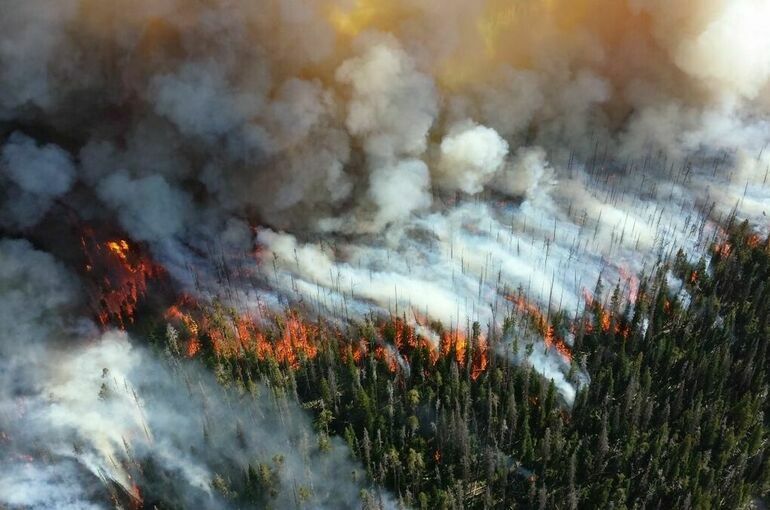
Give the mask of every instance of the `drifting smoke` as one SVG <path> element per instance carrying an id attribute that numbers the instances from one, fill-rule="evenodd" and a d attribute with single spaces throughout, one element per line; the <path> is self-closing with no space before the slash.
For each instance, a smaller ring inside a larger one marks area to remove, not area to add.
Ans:
<path id="1" fill-rule="evenodd" d="M 26 241 L 0 241 L 0 312 L 2 319 L 2 391 L 0 395 L 0 504 L 16 508 L 106 508 L 110 484 L 115 484 L 136 501 L 142 501 L 137 486 L 149 490 L 155 482 L 169 484 L 159 488 L 188 508 L 227 508 L 231 506 L 215 485 L 216 477 L 237 484 L 251 461 L 259 459 L 269 463 L 280 454 L 276 504 L 287 508 L 296 503 L 296 487 L 306 487 L 318 508 L 356 507 L 361 489 L 348 475 L 356 471 L 341 440 L 333 439 L 331 452 L 319 453 L 314 431 L 294 402 L 275 398 L 272 392 L 256 381 L 245 396 L 236 391 L 224 392 L 211 376 L 175 358 L 163 362 L 147 351 L 131 345 L 125 332 L 110 332 L 100 335 L 87 320 L 74 320 L 79 295 L 77 281 L 50 255 L 34 250 Z M 150 461 L 160 471 L 145 479 L 143 471 Z M 174 349 L 172 330 L 169 349 Z"/>
<path id="2" fill-rule="evenodd" d="M 79 219 L 120 225 L 133 239 L 147 242 L 155 257 L 185 291 L 223 299 L 248 310 L 297 306 L 339 322 L 361 319 L 371 312 L 427 316 L 459 330 L 477 320 L 494 337 L 515 305 L 507 298 L 520 291 L 545 312 L 564 310 L 577 314 L 599 275 L 634 300 L 638 275 L 682 246 L 693 259 L 701 256 L 727 216 L 746 217 L 759 232 L 767 233 L 770 88 L 770 34 L 763 25 L 770 16 L 765 0 L 539 0 L 505 1 L 259 0 L 135 0 L 3 0 L 0 21 L 0 223 L 6 236 L 34 238 L 52 249 L 68 241 L 55 226 L 73 212 Z M 5 363 L 12 367 L 37 360 L 33 398 L 40 413 L 50 385 L 91 384 L 72 372 L 117 350 L 126 354 L 114 369 L 133 386 L 141 387 L 163 378 L 138 368 L 145 355 L 112 334 L 95 346 L 67 345 L 66 361 L 48 367 L 33 351 L 55 349 L 60 332 L 79 325 L 54 323 L 71 301 L 61 278 L 45 278 L 46 291 L 12 294 L 33 284 L 13 275 L 20 257 L 8 254 L 0 262 L 9 299 L 19 299 L 5 323 L 21 329 L 4 335 Z M 553 379 L 569 403 L 585 376 L 567 377 L 570 365 L 540 339 L 524 336 L 532 354 L 512 353 L 507 336 L 497 350 Z M 67 477 L 37 465 L 23 468 L 33 498 L 50 491 L 71 502 L 87 496 L 66 484 Z M 3 242 L 4 251 L 22 251 L 40 274 L 59 271 L 48 257 L 15 242 Z M 169 422 L 199 411 L 168 404 Z M 58 450 L 62 465 L 83 465 L 79 457 Z M 218 265 L 249 278 L 222 280 Z M 112 468 L 85 465 L 98 478 Z M 140 410 L 121 396 L 127 414 Z M 100 402 L 67 403 L 84 410 Z M 83 431 L 73 422 L 61 434 Z"/>

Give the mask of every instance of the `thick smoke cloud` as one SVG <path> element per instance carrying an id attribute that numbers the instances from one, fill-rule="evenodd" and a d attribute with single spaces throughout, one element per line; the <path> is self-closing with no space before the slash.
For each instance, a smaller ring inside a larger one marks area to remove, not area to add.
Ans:
<path id="1" fill-rule="evenodd" d="M 633 300 L 636 275 L 683 246 L 691 258 L 700 257 L 729 214 L 748 219 L 759 232 L 767 233 L 770 89 L 770 44 L 763 22 L 770 14 L 763 0 L 575 0 L 479 1 L 135 0 L 2 0 L 0 22 L 0 220 L 5 236 L 46 238 L 68 209 L 80 218 L 118 225 L 136 240 L 143 240 L 185 291 L 228 299 L 241 308 L 303 306 L 339 322 L 364 318 L 370 312 L 427 315 L 457 329 L 477 320 L 494 335 L 518 290 L 543 309 L 578 312 L 599 276 Z M 51 338 L 81 336 L 90 329 L 62 312 L 73 301 L 56 262 L 18 241 L 3 241 L 4 297 L 12 328 L 4 338 L 31 338 L 48 353 Z M 126 359 L 114 369 L 134 386 L 171 383 L 141 369 L 145 355 L 112 334 L 91 349 L 77 348 L 60 365 L 89 368 L 82 381 L 42 361 L 32 367 L 40 383 L 14 382 L 43 410 L 47 385 L 92 384 L 95 377 L 87 360 L 106 361 L 115 349 Z M 514 362 L 531 364 L 555 382 L 568 403 L 582 377 L 568 378 L 569 366 L 535 337 L 524 335 L 518 341 L 534 345 L 529 357 L 500 348 Z M 61 492 L 63 501 L 87 500 L 95 488 L 65 489 L 68 475 L 55 478 L 45 466 L 25 467 L 16 462 L 1 483 L 25 476 L 38 487 Z M 4 362 L 11 368 L 30 359 L 33 348 L 3 341 Z M 221 283 L 214 258 L 249 278 Z M 132 417 L 137 408 L 118 390 L 117 405 Z M 72 453 L 59 455 L 63 466 L 84 467 Z M 172 404 L 169 417 L 195 411 Z M 77 435 L 81 425 L 71 422 L 61 434 Z M 204 471 L 207 462 L 177 456 Z M 100 446 L 90 447 L 94 459 L 102 458 Z M 101 477 L 93 462 L 83 469 Z M 92 398 L 81 409 L 100 408 Z M 122 475 L 103 467 L 120 484 Z M 118 451 L 114 436 L 104 443 Z M 18 260 L 35 261 L 35 271 Z"/>
<path id="2" fill-rule="evenodd" d="M 345 125 L 352 135 L 362 138 L 366 153 L 374 160 L 389 160 L 395 157 L 420 155 L 426 150 L 427 136 L 437 113 L 437 103 L 432 79 L 418 71 L 412 58 L 393 40 L 389 38 L 382 40 L 364 40 L 362 54 L 343 62 L 336 72 L 336 80 L 352 88 Z"/>
<path id="3" fill-rule="evenodd" d="M 770 64 L 767 55 L 770 50 L 770 36 L 767 32 L 764 21 L 770 16 L 770 5 L 760 0 L 738 0 L 722 5 L 718 16 L 708 21 L 702 31 L 696 37 L 682 41 L 675 54 L 675 61 L 684 71 L 707 84 L 717 90 L 728 91 L 745 98 L 754 99 L 766 88 L 770 74 Z"/>
<path id="4" fill-rule="evenodd" d="M 39 222 L 48 210 L 54 200 L 69 191 L 75 179 L 75 166 L 70 155 L 60 148 L 52 144 L 40 146 L 32 139 L 20 133 L 13 133 L 8 139 L 0 154 L 0 179 L 6 185 L 4 211 L 2 222 L 22 228 L 32 227 Z"/>
<path id="5" fill-rule="evenodd" d="M 767 111 L 767 38 L 755 20 L 762 20 L 765 6 L 757 0 L 713 0 L 693 6 L 685 2 L 583 0 L 568 3 L 530 1 L 515 5 L 493 1 L 406 5 L 396 2 L 239 2 L 196 4 L 182 0 L 136 2 L 128 14 L 119 2 L 48 2 L 36 0 L 9 10 L 3 46 L 3 118 L 79 134 L 84 177 L 125 171 L 132 180 L 154 174 L 233 215 L 253 215 L 277 228 L 302 231 L 372 231 L 390 220 L 398 204 L 381 204 L 370 191 L 372 175 L 405 159 L 419 158 L 428 165 L 433 188 L 476 194 L 505 168 L 497 162 L 504 141 L 515 151 L 521 144 L 544 147 L 561 166 L 571 151 L 579 161 L 591 160 L 596 147 L 627 160 L 661 149 L 680 159 L 706 141 L 710 149 L 756 153 L 762 141 L 719 140 L 720 126 L 703 125 L 704 116 L 723 116 L 744 125 L 751 115 Z M 470 133 L 459 139 L 456 131 L 471 121 L 498 133 L 487 132 L 490 153 L 472 152 Z M 175 194 L 168 194 L 168 206 L 191 210 L 169 215 L 194 224 L 198 216 Z M 123 207 L 108 191 L 111 183 L 96 185 L 106 206 Z M 468 166 L 463 159 L 480 157 Z M 417 208 L 406 206 L 402 217 Z M 209 194 L 201 198 L 200 184 Z"/>
<path id="6" fill-rule="evenodd" d="M 468 123 L 463 123 L 452 127 L 442 141 L 440 146 L 441 156 L 438 165 L 437 181 L 440 186 L 451 191 L 456 190 L 472 195 L 481 192 L 486 184 L 494 177 L 502 166 L 508 153 L 508 144 L 493 129 Z"/>
<path id="7" fill-rule="evenodd" d="M 156 174 L 136 179 L 132 179 L 124 173 L 114 173 L 102 180 L 99 185 L 97 192 L 100 198 L 106 202 L 113 204 L 120 209 L 120 223 L 134 239 L 145 241 L 157 241 L 183 233 L 185 218 L 191 216 L 191 199 L 183 192 L 170 186 L 164 177 Z"/>

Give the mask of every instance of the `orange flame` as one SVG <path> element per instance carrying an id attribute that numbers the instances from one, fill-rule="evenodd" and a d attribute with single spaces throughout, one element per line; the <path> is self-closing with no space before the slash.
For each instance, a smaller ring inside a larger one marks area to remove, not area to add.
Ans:
<path id="1" fill-rule="evenodd" d="M 714 245 L 714 252 L 722 258 L 726 258 L 729 257 L 732 251 L 732 245 L 728 242 L 723 243 Z"/>
<path id="2" fill-rule="evenodd" d="M 473 380 L 477 380 L 479 376 L 485 372 L 489 363 L 488 352 L 489 350 L 487 341 L 484 337 L 480 337 L 474 350 L 474 356 L 471 371 L 471 377 Z"/>
<path id="3" fill-rule="evenodd" d="M 184 353 L 189 357 L 194 357 L 202 351 L 203 339 L 207 339 L 215 354 L 226 358 L 240 356 L 250 351 L 261 361 L 272 359 L 287 367 L 298 369 L 303 361 L 316 358 L 325 339 L 335 337 L 320 334 L 320 325 L 311 324 L 301 319 L 299 313 L 291 312 L 284 316 L 273 318 L 279 334 L 268 334 L 253 320 L 246 316 L 231 316 L 224 320 L 221 313 L 212 314 L 220 318 L 215 318 L 188 296 L 183 296 L 178 303 L 168 308 L 165 314 L 165 319 L 179 328 L 186 345 Z M 370 353 L 368 340 L 364 338 L 348 343 L 344 342 L 344 333 L 340 331 L 336 336 L 341 341 L 336 345 L 356 364 L 361 364 L 369 354 L 384 364 L 391 373 L 398 372 L 403 362 L 411 364 L 410 355 L 419 350 L 426 354 L 430 365 L 434 366 L 442 356 L 454 358 L 461 366 L 470 363 L 471 377 L 476 381 L 489 367 L 489 345 L 484 337 L 479 338 L 474 346 L 472 357 L 467 358 L 470 346 L 467 336 L 459 331 L 448 331 L 443 333 L 438 347 L 433 344 L 430 339 L 416 333 L 415 329 L 400 318 L 392 318 L 380 324 L 379 330 L 383 337 L 392 338 L 392 345 L 377 345 Z"/>
<path id="4" fill-rule="evenodd" d="M 188 342 L 186 349 L 186 353 L 187 357 L 191 358 L 195 357 L 198 352 L 200 351 L 201 347 L 200 341 L 195 337 L 191 337 Z"/>
<path id="5" fill-rule="evenodd" d="M 224 357 L 237 357 L 248 351 L 253 352 L 259 360 L 273 359 L 294 369 L 299 368 L 302 359 L 311 359 L 317 356 L 319 349 L 316 339 L 316 329 L 300 319 L 297 314 L 291 313 L 278 322 L 280 333 L 272 342 L 248 316 L 234 316 L 228 320 L 216 319 L 199 308 L 197 314 L 193 309 L 197 306 L 191 298 L 183 296 L 179 303 L 170 307 L 165 314 L 166 320 L 184 326 L 187 342 L 186 354 L 192 358 L 202 349 L 201 336 L 207 336 L 216 355 Z"/>
<path id="6" fill-rule="evenodd" d="M 624 339 L 628 339 L 631 333 L 629 325 L 622 325 L 620 320 L 615 322 L 614 328 L 612 328 L 612 312 L 606 308 L 599 302 L 594 299 L 592 295 L 587 289 L 583 288 L 583 295 L 585 299 L 587 309 L 593 308 L 596 312 L 598 316 L 598 326 L 603 333 L 608 333 L 612 330 L 617 334 L 621 335 Z M 590 334 L 594 332 L 594 325 L 590 322 L 586 322 L 584 325 L 586 333 Z"/>
<path id="7" fill-rule="evenodd" d="M 567 363 L 571 363 L 572 359 L 572 353 L 568 346 L 562 341 L 558 341 L 555 345 L 557 351 Z"/>
<path id="8" fill-rule="evenodd" d="M 132 498 L 133 502 L 132 507 L 136 509 L 142 508 L 143 504 L 143 499 L 140 488 L 136 483 L 132 481 L 131 484 L 130 494 Z"/>
<path id="9" fill-rule="evenodd" d="M 165 312 L 165 320 L 172 322 L 176 322 L 184 326 L 186 332 L 189 336 L 187 340 L 185 351 L 187 357 L 192 358 L 201 350 L 201 344 L 198 336 L 199 328 L 197 323 L 190 313 L 186 313 L 181 310 L 179 305 L 173 305 Z M 192 301 L 188 296 L 182 296 L 182 303 L 191 303 Z"/>
<path id="10" fill-rule="evenodd" d="M 136 309 L 142 297 L 146 294 L 149 281 L 160 276 L 164 271 L 142 253 L 139 247 L 124 239 L 114 239 L 103 242 L 98 241 L 94 230 L 86 227 L 81 238 L 81 246 L 86 259 L 85 269 L 92 279 L 92 303 L 99 321 L 104 327 L 111 323 L 123 329 L 128 324 L 133 323 Z"/>
<path id="11" fill-rule="evenodd" d="M 464 364 L 467 346 L 467 339 L 465 335 L 458 330 L 454 331 L 448 331 L 444 332 L 441 338 L 441 354 L 447 357 L 454 353 L 456 361 L 461 365 Z"/>
<path id="12" fill-rule="evenodd" d="M 280 339 L 275 345 L 275 350 L 274 355 L 279 362 L 284 363 L 295 369 L 299 367 L 301 357 L 315 358 L 318 353 L 318 347 L 310 340 L 310 329 L 294 315 L 290 315 L 284 327 L 283 334 Z"/>
<path id="13" fill-rule="evenodd" d="M 354 363 L 360 364 L 363 358 L 367 355 L 368 351 L 368 345 L 365 339 L 361 339 L 357 342 L 354 342 L 349 345 L 348 348 L 352 356 Z"/>
<path id="14" fill-rule="evenodd" d="M 113 253 L 126 263 L 128 263 L 129 243 L 125 240 L 121 239 L 116 241 L 108 241 L 105 246 Z"/>
<path id="15" fill-rule="evenodd" d="M 395 354 L 393 351 L 382 346 L 377 346 L 375 350 L 375 357 L 379 360 L 384 362 L 391 373 L 397 372 L 399 367 L 397 359 Z"/>
<path id="16" fill-rule="evenodd" d="M 601 328 L 604 333 L 609 332 L 611 323 L 611 318 L 609 313 L 606 309 L 602 308 L 600 312 L 600 320 Z"/>
<path id="17" fill-rule="evenodd" d="M 554 325 L 550 324 L 537 305 L 529 302 L 520 294 L 516 296 L 507 295 L 506 299 L 515 304 L 519 312 L 530 317 L 536 330 L 542 335 L 547 349 L 555 349 L 557 353 L 561 356 L 566 363 L 571 363 L 572 359 L 572 351 L 562 338 L 557 337 Z"/>

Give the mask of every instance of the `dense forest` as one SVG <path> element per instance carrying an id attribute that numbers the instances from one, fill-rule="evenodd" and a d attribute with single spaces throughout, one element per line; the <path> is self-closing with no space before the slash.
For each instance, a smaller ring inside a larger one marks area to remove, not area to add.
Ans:
<path id="1" fill-rule="evenodd" d="M 271 331 L 257 331 L 225 307 L 190 304 L 147 327 L 154 345 L 172 358 L 193 357 L 211 368 L 223 386 L 246 396 L 257 381 L 265 382 L 278 399 L 292 399 L 313 414 L 319 452 L 332 449 L 331 436 L 342 437 L 364 472 L 340 473 L 339 477 L 366 477 L 371 487 L 387 486 L 403 506 L 423 509 L 444 508 L 705 508 L 746 507 L 770 491 L 770 451 L 768 447 L 768 344 L 770 340 L 770 239 L 760 239 L 745 224 L 730 226 L 725 242 L 713 245 L 709 259 L 690 264 L 681 252 L 672 262 L 661 261 L 652 275 L 643 276 L 634 301 L 623 297 L 621 286 L 600 281 L 579 317 L 554 312 L 548 318 L 516 306 L 497 335 L 473 323 L 467 337 L 431 324 L 441 345 L 434 346 L 399 317 L 371 320 L 348 329 L 303 322 L 297 313 L 277 318 Z M 238 506 L 270 508 L 282 468 L 279 455 L 272 459 L 257 459 L 244 470 L 215 476 L 214 489 Z M 510 350 L 527 349 L 533 333 L 572 359 L 571 379 L 580 387 L 572 406 L 560 396 L 554 385 L 527 366 L 510 363 Z M 376 490 L 363 490 L 360 498 L 363 508 L 379 508 L 383 503 Z M 297 506 L 313 507 L 312 488 L 294 488 Z M 168 496 L 145 494 L 159 508 L 174 507 Z M 590 383 L 579 384 L 578 372 L 587 374 Z"/>

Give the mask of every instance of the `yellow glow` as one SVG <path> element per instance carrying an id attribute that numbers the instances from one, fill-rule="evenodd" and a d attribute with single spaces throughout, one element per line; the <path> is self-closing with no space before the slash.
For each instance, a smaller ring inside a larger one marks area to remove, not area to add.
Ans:
<path id="1" fill-rule="evenodd" d="M 483 59 L 470 59 L 460 57 L 449 60 L 440 65 L 437 72 L 438 76 L 438 80 L 442 88 L 452 91 L 456 91 L 468 84 L 477 81 L 479 77 L 485 73 L 487 68 L 487 60 Z"/>
<path id="2" fill-rule="evenodd" d="M 392 27 L 400 16 L 400 10 L 398 2 L 379 0 L 356 0 L 351 7 L 346 9 L 337 5 L 332 6 L 329 10 L 328 18 L 337 33 L 343 36 L 352 38 L 368 28 L 388 29 Z"/>
<path id="3" fill-rule="evenodd" d="M 463 42 L 455 53 L 440 63 L 436 71 L 439 82 L 449 90 L 458 90 L 470 84 L 483 82 L 503 64 L 520 69 L 532 68 L 542 56 L 538 51 L 547 53 L 555 51 L 567 54 L 586 45 L 586 37 L 594 37 L 598 47 L 614 49 L 631 32 L 650 33 L 650 24 L 645 12 L 632 12 L 626 3 L 612 0 L 489 0 L 478 17 L 470 22 L 461 36 Z M 614 70 L 605 68 L 605 72 L 612 74 Z"/>
<path id="4" fill-rule="evenodd" d="M 512 29 L 517 24 L 519 4 L 512 5 L 508 2 L 497 1 L 490 3 L 485 11 L 477 22 L 477 30 L 483 42 L 487 57 L 493 58 L 496 54 L 499 42 L 502 35 L 507 31 Z"/>
<path id="5" fill-rule="evenodd" d="M 107 242 L 107 248 L 125 262 L 127 259 L 127 255 L 129 251 L 129 246 L 126 240 L 119 240 L 117 241 L 111 241 Z"/>
<path id="6" fill-rule="evenodd" d="M 332 7 L 329 14 L 329 21 L 338 33 L 347 36 L 354 36 L 373 20 L 376 14 L 376 10 L 373 1 L 369 0 L 358 0 L 352 9 L 346 10 L 338 6 Z"/>

